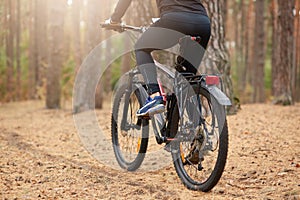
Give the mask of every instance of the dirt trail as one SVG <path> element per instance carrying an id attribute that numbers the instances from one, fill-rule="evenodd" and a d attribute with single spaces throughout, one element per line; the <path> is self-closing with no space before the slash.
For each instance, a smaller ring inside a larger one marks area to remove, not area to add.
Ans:
<path id="1" fill-rule="evenodd" d="M 201 199 L 300 199 L 300 104 L 290 107 L 284 107 L 269 105 L 244 105 L 237 115 L 228 117 L 230 140 L 230 146 L 228 160 L 224 174 L 218 185 L 209 193 L 196 192 L 187 190 L 181 183 L 172 165 L 167 165 L 163 169 L 149 172 L 144 170 L 133 173 L 129 173 L 110 168 L 94 159 L 83 146 L 78 136 L 70 109 L 46 111 L 42 102 L 36 101 L 0 105 L 0 199 Z M 98 116 L 102 130 L 108 132 L 110 127 L 110 111 L 108 103 L 105 110 L 97 111 Z M 151 165 L 159 165 L 150 159 Z"/>

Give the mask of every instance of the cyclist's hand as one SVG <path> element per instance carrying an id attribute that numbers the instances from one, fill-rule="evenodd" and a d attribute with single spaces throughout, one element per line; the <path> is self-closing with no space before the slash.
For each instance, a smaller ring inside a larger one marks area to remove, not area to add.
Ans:
<path id="1" fill-rule="evenodd" d="M 102 26 L 102 27 L 113 30 L 117 31 L 121 31 L 120 32 L 122 31 L 121 28 L 121 27 L 123 23 L 119 22 L 115 22 L 110 19 L 112 18 L 110 18 L 106 20 L 105 19 L 104 26 Z"/>
<path id="2" fill-rule="evenodd" d="M 111 23 L 111 19 L 109 18 L 110 19 L 106 19 L 104 23 L 106 25 L 110 25 Z"/>
<path id="3" fill-rule="evenodd" d="M 113 19 L 110 18 L 106 20 L 105 19 L 105 24 L 108 25 L 117 25 L 115 26 L 120 25 L 123 23 L 119 22 L 115 22 L 111 20 Z"/>

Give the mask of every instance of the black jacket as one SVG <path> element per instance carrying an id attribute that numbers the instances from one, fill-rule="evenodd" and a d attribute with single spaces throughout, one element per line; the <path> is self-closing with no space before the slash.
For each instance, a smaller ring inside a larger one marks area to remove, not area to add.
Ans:
<path id="1" fill-rule="evenodd" d="M 198 13 L 203 15 L 207 15 L 206 11 L 202 4 L 201 4 L 200 0 L 155 0 L 157 1 L 157 5 L 159 9 L 160 13 L 160 15 L 162 15 L 169 12 L 187 12 Z M 119 22 L 124 15 L 132 0 L 119 0 L 119 1 L 111 18 L 113 22 Z"/>

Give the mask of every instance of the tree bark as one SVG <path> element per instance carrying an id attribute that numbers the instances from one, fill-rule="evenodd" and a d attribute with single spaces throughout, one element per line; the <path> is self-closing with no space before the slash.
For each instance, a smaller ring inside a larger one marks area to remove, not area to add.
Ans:
<path id="1" fill-rule="evenodd" d="M 277 56 L 279 57 L 276 63 L 273 67 L 275 67 L 276 74 L 274 74 L 274 78 L 273 82 L 274 86 L 274 104 L 290 105 L 293 103 L 291 87 L 291 73 L 293 62 L 293 58 L 294 28 L 294 24 L 293 9 L 295 4 L 295 0 L 278 0 L 278 11 L 277 18 L 278 16 L 277 32 L 278 34 L 276 35 L 278 43 L 279 51 L 277 55 L 273 54 L 273 56 Z"/>
<path id="2" fill-rule="evenodd" d="M 248 17 L 248 25 L 247 27 L 248 33 L 247 41 L 248 39 L 247 50 L 246 69 L 245 73 L 246 75 L 246 83 L 245 87 L 247 87 L 247 85 L 252 83 L 252 82 L 253 76 L 252 78 L 254 62 L 253 58 L 254 52 L 255 51 L 253 51 L 255 43 L 255 36 L 254 38 L 255 32 L 255 19 L 254 21 L 255 15 L 254 17 L 255 9 L 254 1 L 249 1 Z"/>
<path id="3" fill-rule="evenodd" d="M 14 63 L 14 48 L 13 50 L 14 44 L 15 33 L 14 20 L 14 1 L 12 0 L 7 0 L 6 3 L 7 14 L 6 19 L 7 21 L 8 31 L 6 35 L 6 62 L 7 66 L 6 73 L 7 77 L 6 82 L 6 93 L 7 91 L 6 100 L 8 101 L 12 101 L 13 99 L 14 88 L 13 87 L 13 83 Z"/>
<path id="4" fill-rule="evenodd" d="M 112 71 L 111 66 L 113 65 L 111 65 L 106 68 L 104 75 L 101 80 L 100 85 L 102 85 L 103 89 L 105 93 L 110 93 L 112 90 L 111 85 L 112 75 Z M 105 39 L 109 39 L 107 40 L 106 41 L 107 47 L 107 51 L 105 53 L 105 59 L 108 61 L 112 61 L 113 58 L 112 57 L 113 52 L 112 51 L 112 42 L 109 38 L 110 34 L 110 31 L 106 31 L 105 34 Z"/>
<path id="5" fill-rule="evenodd" d="M 255 5 L 256 10 L 255 13 L 255 34 L 254 39 L 255 37 L 255 42 L 253 52 L 254 52 L 253 56 L 254 56 L 252 60 L 253 60 L 254 64 L 253 65 L 252 84 L 254 91 L 253 90 L 252 101 L 253 103 L 259 102 L 261 103 L 265 101 L 265 93 L 264 76 L 265 54 L 265 38 L 264 17 L 265 3 L 264 5 L 265 0 L 256 0 Z"/>
<path id="6" fill-rule="evenodd" d="M 60 108 L 61 89 L 60 82 L 63 59 L 62 61 L 63 55 L 64 32 L 63 28 L 64 26 L 65 2 L 60 0 L 53 0 L 49 1 L 50 11 L 49 46 L 50 51 L 49 56 L 49 63 L 47 75 L 47 88 L 46 103 L 46 107 L 50 109 L 55 109 Z"/>
<path id="7" fill-rule="evenodd" d="M 101 84 L 102 88 L 106 94 L 107 97 L 107 94 L 111 93 L 112 89 L 112 67 L 110 66 L 108 66 L 105 71 L 104 75 L 100 81 L 100 86 Z M 107 51 L 105 53 L 105 60 L 110 61 L 112 60 L 112 45 L 113 45 L 111 40 L 108 38 L 113 34 L 112 31 L 105 30 L 105 32 L 101 31 L 101 39 L 99 40 L 106 40 L 107 47 Z M 107 12 L 103 12 L 101 16 L 101 21 L 104 21 L 108 15 L 109 16 L 111 13 L 106 11 L 110 10 L 109 9 L 109 5 L 106 1 L 103 6 L 106 9 L 103 9 Z M 124 40 L 123 42 L 125 42 Z"/>
<path id="8" fill-rule="evenodd" d="M 234 23 L 229 27 L 235 27 L 234 35 L 235 47 L 234 55 L 235 59 L 236 73 L 238 77 L 237 81 L 238 85 L 238 93 L 239 95 L 243 92 L 242 83 L 243 80 L 241 79 L 244 66 L 242 65 L 244 64 L 243 60 L 245 55 L 244 56 L 243 49 L 244 45 L 243 41 L 244 25 L 244 14 L 243 10 L 244 4 L 244 0 L 241 0 L 238 4 L 236 3 L 232 3 L 235 5 L 234 8 L 234 18 Z M 239 17 L 240 15 L 241 19 L 239 21 Z"/>
<path id="9" fill-rule="evenodd" d="M 16 15 L 17 13 L 16 22 L 16 60 L 17 68 L 16 85 L 16 96 L 17 100 L 20 100 L 21 98 L 21 61 L 21 52 L 20 48 L 21 32 L 21 1 L 19 0 L 17 0 L 17 6 Z"/>
<path id="10" fill-rule="evenodd" d="M 296 1 L 295 12 L 296 10 L 295 21 L 295 42 L 296 46 L 295 63 L 295 75 L 296 73 L 295 88 L 294 90 L 295 94 L 295 101 L 299 102 L 300 100 L 300 1 Z"/>
<path id="11" fill-rule="evenodd" d="M 6 27 L 6 17 L 1 17 L 0 20 L 0 27 L 3 27 L 3 29 L 0 33 L 0 47 L 4 46 L 5 42 L 5 34 L 4 30 Z M 6 16 L 6 8 L 5 6 L 6 2 L 4 1 L 0 1 L 0 8 L 3 13 L 4 16 Z M 0 59 L 1 57 L 3 55 L 0 55 Z"/>
<path id="12" fill-rule="evenodd" d="M 207 49 L 206 56 L 202 62 L 206 69 L 210 69 L 208 73 L 221 73 L 223 77 L 223 83 L 224 91 L 231 101 L 233 105 L 228 108 L 228 113 L 232 114 L 236 112 L 233 89 L 231 78 L 231 71 L 230 73 L 231 68 L 229 58 L 229 54 L 227 49 L 225 45 L 225 36 L 224 23 L 223 18 L 224 14 L 222 13 L 224 4 L 224 0 L 220 1 L 221 0 L 204 0 L 208 13 L 210 17 L 212 26 L 211 25 L 212 35 L 211 40 L 209 45 Z"/>
<path id="13" fill-rule="evenodd" d="M 89 51 L 93 49 L 101 40 L 100 33 L 99 29 L 97 28 L 101 18 L 101 16 L 99 12 L 99 8 L 101 7 L 98 0 L 89 0 L 88 3 L 87 10 L 88 8 L 87 19 L 87 40 L 87 50 Z M 98 82 L 97 88 L 87 88 L 90 90 L 91 94 L 95 94 L 95 108 L 100 109 L 102 109 L 103 103 L 103 93 L 104 89 L 103 85 L 100 81 L 100 78 L 103 78 L 99 76 L 99 84 Z M 92 105 L 93 100 L 89 98 L 88 103 L 88 105 Z M 103 66 L 98 66 L 101 67 Z M 92 73 L 94 72 L 89 72 Z"/>
<path id="14" fill-rule="evenodd" d="M 74 57 L 76 65 L 76 73 L 79 68 L 82 62 L 81 43 L 80 24 L 80 13 L 81 1 L 79 0 L 73 0 L 72 9 L 72 17 L 73 33 L 73 37 L 74 53 Z"/>
<path id="15" fill-rule="evenodd" d="M 294 45 L 294 54 L 293 65 L 293 69 L 292 76 L 293 74 L 292 87 L 292 95 L 295 102 L 298 102 L 300 99 L 300 55 L 300 46 L 299 48 L 300 42 L 300 12 L 300 1 L 296 1 L 295 4 L 294 28 L 294 36 L 295 40 Z"/>
<path id="16" fill-rule="evenodd" d="M 41 88 L 43 88 L 44 84 L 43 81 L 46 75 L 46 72 L 48 61 L 47 62 L 48 56 L 48 50 L 47 37 L 48 13 L 47 15 L 48 0 L 36 0 L 36 10 L 35 29 L 35 33 L 36 47 L 37 51 L 36 54 L 37 58 L 36 75 L 36 87 Z M 43 94 L 38 94 L 41 95 Z"/>
<path id="17" fill-rule="evenodd" d="M 237 67 L 240 68 L 238 75 L 238 79 L 240 80 L 238 84 L 239 86 L 239 93 L 242 94 L 243 94 L 246 87 L 246 70 L 247 64 L 246 66 L 247 54 L 247 50 L 249 42 L 247 38 L 248 37 L 247 22 L 248 21 L 247 16 L 247 8 L 246 4 L 244 0 L 241 0 L 240 5 L 241 3 L 241 13 L 242 11 L 241 18 L 241 34 L 240 38 L 241 42 L 241 46 L 239 51 L 241 51 L 241 58 L 242 56 L 240 63 Z"/>
<path id="18" fill-rule="evenodd" d="M 35 43 L 36 43 L 35 38 L 35 2 L 34 0 L 30 0 L 29 5 L 29 19 L 30 17 L 29 24 L 29 58 L 28 77 L 28 97 L 29 99 L 33 99 L 35 98 L 36 90 L 36 78 L 35 74 L 37 66 L 37 58 L 36 53 L 37 51 Z"/>
<path id="19" fill-rule="evenodd" d="M 276 78 L 276 74 L 278 74 L 277 69 L 278 68 L 274 66 L 278 66 L 279 58 L 279 43 L 277 39 L 278 39 L 279 32 L 278 25 L 278 5 L 277 0 L 272 0 L 272 6 L 271 11 L 272 11 L 271 15 L 272 21 L 272 29 L 273 27 L 272 34 L 272 62 L 271 60 L 272 66 L 272 94 L 274 97 L 275 89 L 275 85 L 274 83 Z"/>

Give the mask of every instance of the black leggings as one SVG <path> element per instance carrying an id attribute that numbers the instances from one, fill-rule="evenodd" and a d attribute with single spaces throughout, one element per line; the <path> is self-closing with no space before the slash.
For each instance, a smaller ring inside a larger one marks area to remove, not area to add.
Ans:
<path id="1" fill-rule="evenodd" d="M 142 35 L 137 42 L 135 46 L 136 59 L 138 67 L 142 74 L 148 87 L 148 93 L 151 94 L 159 92 L 159 87 L 157 83 L 157 78 L 156 67 L 152 58 L 151 53 L 153 50 L 166 49 L 171 48 L 179 42 L 179 39 L 186 35 L 195 36 L 200 36 L 201 38 L 200 44 L 201 50 L 199 47 L 192 49 L 187 52 L 192 52 L 190 56 L 193 58 L 188 58 L 189 62 L 193 64 L 194 68 L 192 69 L 187 69 L 194 74 L 199 66 L 211 35 L 210 22 L 209 18 L 207 16 L 193 13 L 183 12 L 171 12 L 161 16 L 160 20 L 155 23 L 145 32 Z"/>

